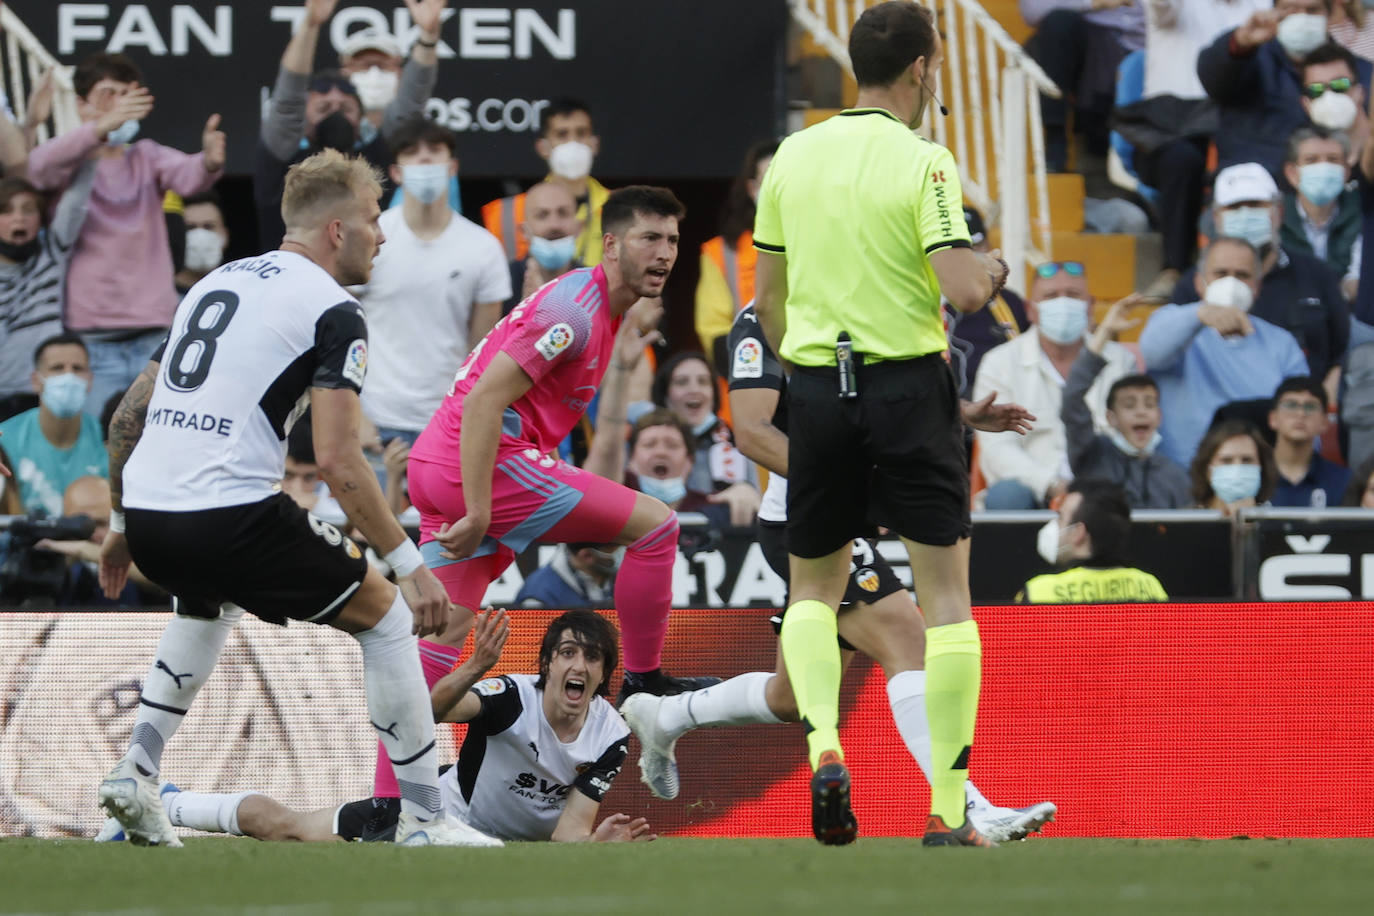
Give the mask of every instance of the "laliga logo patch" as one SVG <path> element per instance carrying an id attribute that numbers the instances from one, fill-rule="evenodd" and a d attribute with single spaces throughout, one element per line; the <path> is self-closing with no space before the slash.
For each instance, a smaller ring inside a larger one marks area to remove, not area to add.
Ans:
<path id="1" fill-rule="evenodd" d="M 762 349 L 758 342 L 752 338 L 746 338 L 737 345 L 734 353 L 732 375 L 737 378 L 762 378 Z"/>
<path id="2" fill-rule="evenodd" d="M 506 691 L 506 682 L 501 677 L 494 677 L 485 679 L 477 683 L 472 689 L 476 692 L 484 696 L 496 696 Z"/>
<path id="3" fill-rule="evenodd" d="M 356 339 L 349 346 L 342 372 L 344 378 L 359 387 L 363 386 L 367 365 L 367 345 L 364 339 Z"/>
<path id="4" fill-rule="evenodd" d="M 867 568 L 863 568 L 855 575 L 855 580 L 861 589 L 871 593 L 876 592 L 879 586 L 879 576 L 871 569 Z"/>
<path id="5" fill-rule="evenodd" d="M 573 331 L 567 323 L 559 323 L 550 328 L 536 343 L 536 350 L 547 360 L 552 360 L 573 342 Z"/>

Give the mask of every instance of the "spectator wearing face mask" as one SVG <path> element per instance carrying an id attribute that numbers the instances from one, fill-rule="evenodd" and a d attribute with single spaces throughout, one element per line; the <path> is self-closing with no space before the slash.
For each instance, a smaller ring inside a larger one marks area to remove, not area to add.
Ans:
<path id="1" fill-rule="evenodd" d="M 185 197 L 208 189 L 220 177 L 226 155 L 226 136 L 219 129 L 219 114 L 212 114 L 204 124 L 201 153 L 187 154 L 147 139 L 134 141 L 142 120 L 152 111 L 153 99 L 133 61 L 121 54 L 99 53 L 86 58 L 76 69 L 74 80 L 81 126 L 36 147 L 29 156 L 28 178 L 39 190 L 60 192 L 78 182 L 86 169 L 94 170 L 86 217 L 71 254 L 65 296 L 64 327 L 82 335 L 89 350 L 92 378 L 85 410 L 95 417 L 111 393 L 129 387 L 162 341 L 178 302 L 164 202 L 168 190 Z"/>
<path id="2" fill-rule="evenodd" d="M 988 510 L 1022 510 L 1046 507 L 1063 495 L 1071 478 L 1065 427 L 1061 418 L 1064 387 L 1088 335 L 1093 302 L 1083 264 L 1076 262 L 1047 262 L 1037 268 L 1026 307 L 1034 329 L 990 350 L 983 358 L 974 383 L 974 401 L 995 393 L 997 402 L 1020 404 L 1039 419 L 1025 436 L 1005 436 L 980 430 L 975 433 L 979 454 L 979 465 L 988 484 L 984 502 Z M 1107 392 L 1115 380 L 1136 371 L 1135 357 L 1120 343 L 1104 342 L 1102 354 L 1106 364 L 1086 394 L 1093 429 L 1106 429 Z"/>
<path id="3" fill-rule="evenodd" d="M 1242 163 L 1223 170 L 1216 178 L 1212 210 L 1216 237 L 1239 238 L 1258 250 L 1262 261 L 1253 299 L 1248 309 L 1251 314 L 1288 331 L 1308 358 L 1306 373 L 1322 379 L 1334 401 L 1341 364 L 1350 341 L 1350 308 L 1341 291 L 1338 274 L 1313 255 L 1290 250 L 1277 242 L 1283 215 L 1282 197 L 1271 175 L 1257 163 Z M 1175 304 L 1193 302 L 1198 293 L 1196 268 L 1183 274 L 1171 300 Z"/>
<path id="4" fill-rule="evenodd" d="M 695 296 L 695 326 L 704 353 L 711 357 L 718 370 L 723 372 L 726 361 L 724 342 L 736 315 L 754 299 L 754 276 L 757 257 L 752 234 L 758 194 L 768 167 L 780 143 L 775 139 L 754 144 L 748 151 L 744 162 L 731 187 L 721 222 L 721 233 L 701 246 L 700 273 Z"/>
<path id="5" fill-rule="evenodd" d="M 1316 127 L 1298 128 L 1290 139 L 1284 170 L 1285 179 L 1294 190 L 1285 193 L 1280 238 L 1284 250 L 1310 255 L 1323 261 L 1342 278 L 1340 289 L 1347 300 L 1353 300 L 1358 284 L 1361 261 L 1360 203 L 1358 191 L 1347 187 L 1351 174 L 1348 162 L 1349 141 L 1345 134 Z"/>
<path id="6" fill-rule="evenodd" d="M 1308 119 L 1302 103 L 1301 61 L 1327 41 L 1327 13 L 1330 0 L 1276 0 L 1273 9 L 1254 12 L 1244 24 L 1222 34 L 1200 52 L 1197 61 L 1198 75 L 1209 96 L 1218 103 L 1220 127 L 1215 137 L 1221 168 L 1238 163 L 1258 162 L 1276 176 L 1280 173 L 1286 138 Z M 1369 87 L 1372 67 L 1368 61 L 1358 60 L 1356 66 L 1359 84 Z"/>
<path id="7" fill-rule="evenodd" d="M 1182 466 L 1192 461 L 1195 450 L 1218 407 L 1233 401 L 1268 397 L 1284 378 L 1307 374 L 1307 362 L 1291 333 L 1253 313 L 1251 307 L 1260 288 L 1260 256 L 1252 246 L 1241 238 L 1219 238 L 1208 246 L 1195 279 L 1195 299 L 1188 304 L 1165 305 L 1151 314 L 1139 341 L 1147 370 L 1159 384 L 1162 417 L 1160 450 Z"/>
<path id="8" fill-rule="evenodd" d="M 761 501 L 756 468 L 735 446 L 733 431 L 720 417 L 721 397 L 714 370 L 702 353 L 677 353 L 661 365 L 655 375 L 651 390 L 651 400 L 657 407 L 670 409 L 691 432 L 688 442 L 694 453 L 689 488 L 710 494 L 713 502 L 724 503 L 730 507 L 731 523 L 737 526 L 752 525 Z"/>
<path id="9" fill-rule="evenodd" d="M 14 477 L 25 511 L 41 511 L 54 518 L 62 514 L 64 493 L 72 481 L 86 475 L 108 476 L 108 459 L 97 420 L 82 411 L 92 381 L 87 347 L 78 335 L 60 334 L 41 342 L 33 354 L 32 385 L 39 395 L 40 405 L 0 423 L 0 438 L 11 460 Z"/>
<path id="10" fill-rule="evenodd" d="M 1358 80 L 1358 61 L 1352 53 L 1340 45 L 1328 42 L 1307 55 L 1301 67 L 1302 106 L 1313 126 L 1326 130 L 1345 132 L 1348 142 L 1347 163 L 1353 166 L 1357 163 L 1369 136 L 1370 124 L 1366 108 L 1366 88 Z"/>
<path id="11" fill-rule="evenodd" d="M 514 600 L 519 607 L 547 607 L 563 609 L 586 608 L 609 608 L 614 606 L 614 577 L 625 548 L 584 542 L 559 545 L 551 561 L 529 574 Z"/>
<path id="12" fill-rule="evenodd" d="M 399 127 L 393 136 L 397 164 L 391 165 L 391 179 L 407 191 L 402 205 L 384 212 L 379 221 L 386 240 L 373 263 L 370 281 L 355 291 L 369 320 L 368 383 L 362 395 L 362 410 L 377 428 L 382 444 L 399 437 L 412 445 L 448 391 L 456 371 L 474 345 L 497 323 L 502 303 L 510 296 L 509 270 L 498 241 L 481 227 L 452 211 L 447 195 L 448 180 L 458 171 L 457 137 L 438 123 L 417 116 Z"/>
<path id="13" fill-rule="evenodd" d="M 1190 505 L 1187 471 L 1159 451 L 1161 418 L 1158 384 L 1146 374 L 1131 374 L 1117 379 L 1108 390 L 1106 402 L 1106 431 L 1096 432 L 1085 396 L 1107 363 L 1102 353 L 1107 343 L 1120 333 L 1140 323 L 1127 317 L 1141 297 L 1133 295 L 1112 305 L 1075 360 L 1064 388 L 1061 415 L 1064 426 L 1070 466 L 1075 481 L 1084 478 L 1104 478 L 1121 486 L 1131 508 L 1183 508 Z"/>
<path id="14" fill-rule="evenodd" d="M 183 203 L 183 218 L 185 226 L 185 252 L 183 268 L 176 273 L 175 282 L 178 293 L 183 296 L 196 283 L 224 262 L 224 254 L 229 242 L 229 235 L 218 194 L 212 190 L 187 198 Z"/>
<path id="15" fill-rule="evenodd" d="M 446 0 L 406 0 L 406 5 L 418 31 L 394 97 L 384 108 L 379 124 L 364 119 L 364 102 L 357 84 L 342 69 L 312 74 L 320 30 L 333 14 L 339 0 L 305 0 L 305 16 L 285 48 L 268 112 L 263 121 L 256 154 L 254 192 L 258 213 L 259 241 L 264 248 L 276 247 L 284 234 L 280 206 L 286 171 L 293 164 L 325 147 L 362 156 L 387 175 L 392 159 L 388 141 L 401 123 L 422 113 L 437 80 L 437 46 Z M 377 102 L 381 86 L 373 81 L 368 102 Z M 391 182 L 384 182 L 384 198 L 392 192 Z M 345 55 L 345 63 L 357 56 Z"/>
<path id="16" fill-rule="evenodd" d="M 572 192 L 563 183 L 544 181 L 532 186 L 524 196 L 524 221 L 519 228 L 528 240 L 528 252 L 525 257 L 509 261 L 512 296 L 503 304 L 502 311 L 506 315 L 521 301 L 531 295 L 546 283 L 574 269 L 584 266 L 577 258 L 578 237 L 582 229 L 582 222 L 578 217 L 578 204 Z"/>
<path id="17" fill-rule="evenodd" d="M 1016 598 L 1017 603 L 1055 604 L 1080 604 L 1167 601 L 1168 596 L 1159 580 L 1152 574 L 1128 565 L 1127 556 L 1131 519 L 1127 495 L 1118 481 L 1102 478 L 1076 478 L 1057 510 L 1058 515 L 1039 530 L 1036 550 L 1045 561 L 1062 570 L 1030 579 Z"/>
<path id="18" fill-rule="evenodd" d="M 575 258 L 584 266 L 597 266 L 602 257 L 601 210 L 610 192 L 599 182 L 590 176 L 595 157 L 599 151 L 599 137 L 595 132 L 589 106 L 579 99 L 563 98 L 551 101 L 541 114 L 541 137 L 534 143 L 537 154 L 547 162 L 550 171 L 545 181 L 560 183 L 572 193 L 577 204 L 576 215 L 584 227 L 576 238 Z M 529 252 L 529 240 L 521 227 L 526 221 L 527 196 L 523 193 L 489 202 L 481 210 L 485 227 L 502 242 L 508 260 L 522 260 Z"/>
<path id="19" fill-rule="evenodd" d="M 693 439 L 691 429 L 669 409 L 656 408 L 641 416 L 634 424 L 629 441 L 629 455 L 624 476 L 625 485 L 658 499 L 678 513 L 699 513 L 706 517 L 712 528 L 722 530 L 731 527 L 730 509 L 725 505 L 711 500 L 711 492 L 692 487 L 693 454 L 688 444 Z"/>
<path id="20" fill-rule="evenodd" d="M 85 217 L 94 171 L 87 169 L 62 196 L 50 226 L 43 232 L 44 197 L 23 177 L 7 177 L 0 181 L 0 421 L 37 405 L 28 370 L 32 353 L 38 343 L 62 332 L 62 304 L 67 262 Z"/>
<path id="21" fill-rule="evenodd" d="M 1271 448 L 1253 424 L 1243 420 L 1228 420 L 1217 424 L 1208 430 L 1199 444 L 1189 469 L 1194 503 L 1198 508 L 1215 509 L 1230 517 L 1238 510 L 1267 504 L 1275 490 L 1278 475 Z"/>

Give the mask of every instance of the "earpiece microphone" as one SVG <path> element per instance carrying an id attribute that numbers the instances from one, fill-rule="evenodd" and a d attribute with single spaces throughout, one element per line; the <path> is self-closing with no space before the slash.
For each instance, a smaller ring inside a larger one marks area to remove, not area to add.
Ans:
<path id="1" fill-rule="evenodd" d="M 949 110 L 929 87 L 923 78 L 922 81 L 922 85 L 930 95 L 932 100 L 935 101 L 942 116 L 946 117 L 950 114 Z"/>

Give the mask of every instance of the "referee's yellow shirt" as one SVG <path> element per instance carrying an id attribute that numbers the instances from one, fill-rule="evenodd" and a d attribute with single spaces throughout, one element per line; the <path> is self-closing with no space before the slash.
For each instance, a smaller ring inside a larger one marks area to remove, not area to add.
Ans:
<path id="1" fill-rule="evenodd" d="M 871 360 L 910 359 L 947 348 L 940 310 L 940 289 L 928 255 L 943 248 L 971 246 L 963 214 L 962 192 L 954 159 L 947 149 L 914 134 L 894 116 L 882 109 L 851 109 L 789 137 L 780 146 L 767 171 L 757 205 L 753 244 L 761 251 L 787 255 L 787 327 L 780 354 L 792 363 L 807 366 L 834 365 L 837 334 L 847 330 L 856 350 Z"/>
<path id="2" fill-rule="evenodd" d="M 1030 579 L 1016 599 L 1018 603 L 1079 604 L 1167 601 L 1168 595 L 1156 577 L 1139 569 L 1127 567 L 1093 568 L 1089 567 L 1077 567 L 1053 574 L 1046 574 Z"/>

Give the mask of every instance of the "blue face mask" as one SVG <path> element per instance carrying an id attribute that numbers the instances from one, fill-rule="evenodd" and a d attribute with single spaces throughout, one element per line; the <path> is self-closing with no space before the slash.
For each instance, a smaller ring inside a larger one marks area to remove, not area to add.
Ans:
<path id="1" fill-rule="evenodd" d="M 413 197 L 421 204 L 431 204 L 447 194 L 449 180 L 448 163 L 430 163 L 428 164 L 411 164 L 402 166 L 402 184 L 406 194 Z"/>
<path id="2" fill-rule="evenodd" d="M 87 397 L 88 387 L 86 380 L 73 373 L 65 373 L 45 378 L 40 396 L 41 403 L 55 416 L 64 419 L 74 417 L 80 413 Z"/>
<path id="3" fill-rule="evenodd" d="M 1258 464 L 1229 464 L 1214 466 L 1209 473 L 1209 482 L 1214 492 L 1222 502 L 1229 504 L 1242 500 L 1255 498 L 1259 492 L 1261 481 L 1261 470 Z"/>
<path id="4" fill-rule="evenodd" d="M 1037 326 L 1042 334 L 1051 341 L 1063 345 L 1074 343 L 1082 338 L 1088 323 L 1088 303 L 1083 300 L 1066 296 L 1060 296 L 1042 301 L 1037 304 L 1038 320 Z"/>
<path id="5" fill-rule="evenodd" d="M 1327 162 L 1305 164 L 1299 168 L 1299 191 L 1316 206 L 1325 206 L 1335 200 L 1345 187 L 1345 168 L 1340 164 Z"/>
<path id="6" fill-rule="evenodd" d="M 1144 457 L 1152 455 L 1162 441 L 1162 434 L 1157 430 L 1153 433 L 1151 438 L 1143 448 L 1137 448 L 1115 427 L 1109 426 L 1106 433 L 1112 444 L 1125 454 L 1132 457 Z"/>
<path id="7" fill-rule="evenodd" d="M 1243 239 L 1259 250 L 1273 244 L 1274 231 L 1269 207 L 1242 207 L 1237 209 L 1224 211 L 1220 215 L 1220 225 L 1221 235 L 1225 237 Z"/>
<path id="8" fill-rule="evenodd" d="M 568 266 L 573 260 L 576 253 L 577 240 L 575 236 L 567 236 L 556 239 L 549 239 L 533 236 L 529 240 L 529 253 L 544 270 L 556 270 Z"/>
<path id="9" fill-rule="evenodd" d="M 642 493 L 657 499 L 671 506 L 684 498 L 687 492 L 684 477 L 660 479 L 644 476 L 639 476 L 639 486 Z"/>
<path id="10" fill-rule="evenodd" d="M 110 146 L 120 146 L 130 143 L 138 135 L 140 128 L 140 122 L 129 118 L 118 127 L 112 130 L 107 134 L 106 143 Z"/>

